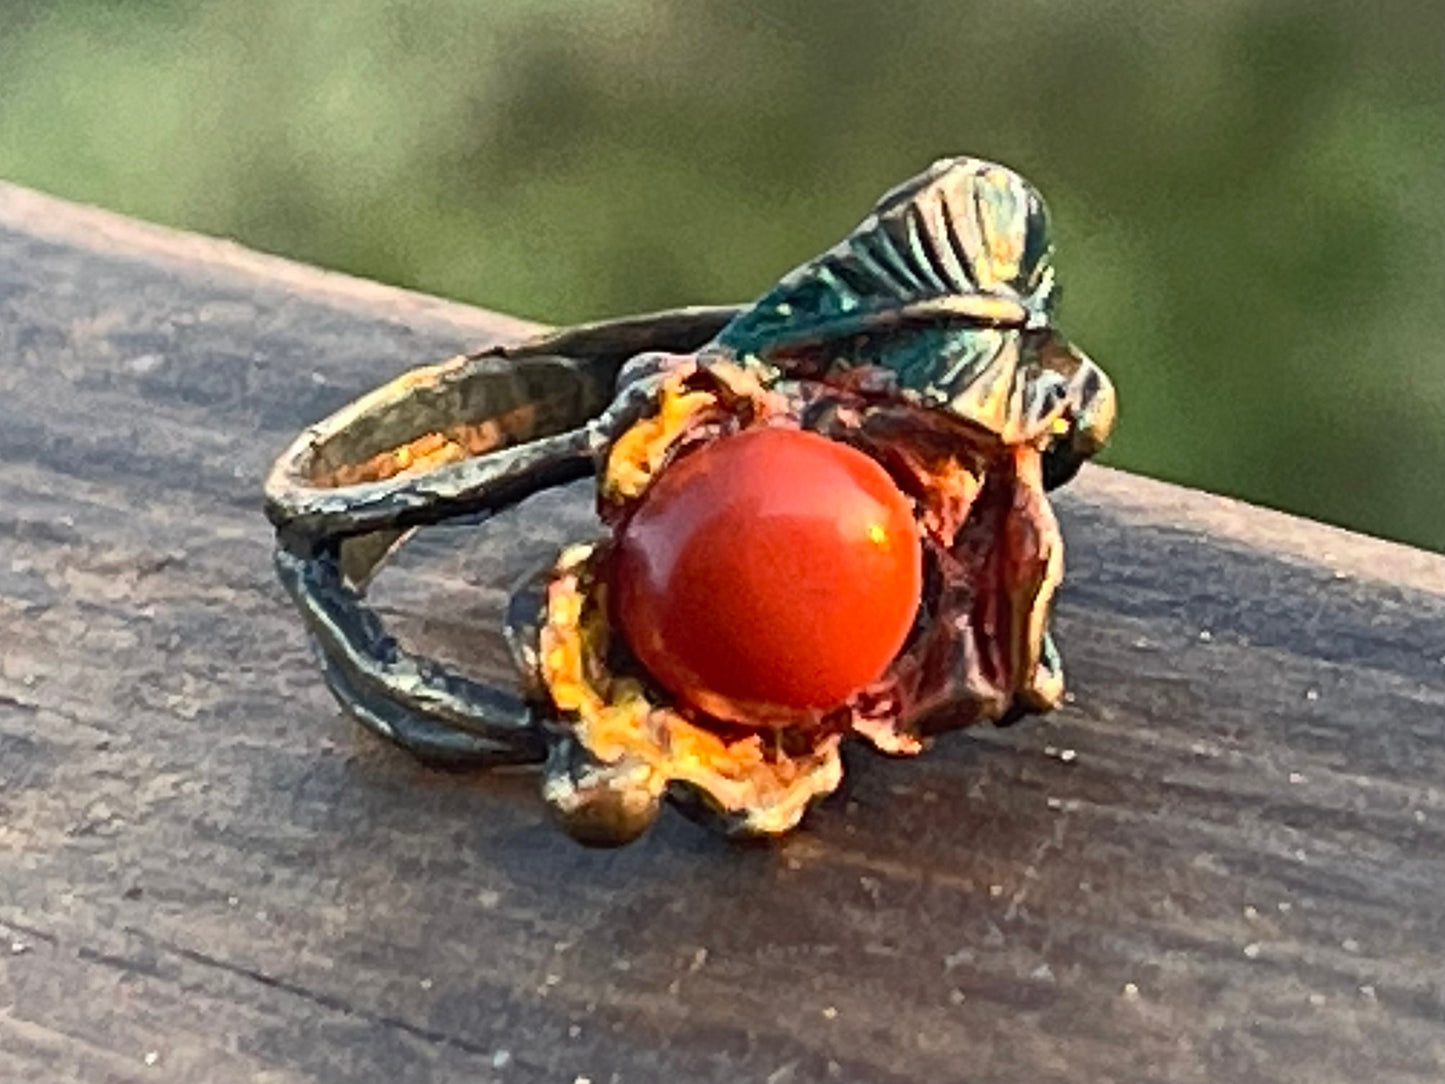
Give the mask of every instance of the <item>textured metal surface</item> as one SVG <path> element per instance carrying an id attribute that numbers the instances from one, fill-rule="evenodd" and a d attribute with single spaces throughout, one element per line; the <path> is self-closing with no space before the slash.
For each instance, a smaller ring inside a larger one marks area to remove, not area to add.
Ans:
<path id="1" fill-rule="evenodd" d="M 775 744 L 808 745 L 758 792 L 757 779 L 693 771 L 660 749 L 692 747 L 692 723 L 663 706 L 655 724 L 674 736 L 634 743 L 631 753 L 592 754 L 591 717 L 604 718 L 614 702 L 605 688 L 564 707 L 545 674 L 522 673 L 539 716 L 502 693 L 399 650 L 362 599 L 373 571 L 416 526 L 489 515 L 549 487 L 584 476 L 637 431 L 651 433 L 679 379 L 696 367 L 716 393 L 786 400 L 791 421 L 853 443 L 908 479 L 922 510 L 936 474 L 969 473 L 973 510 L 936 539 L 925 566 L 929 586 L 911 638 L 876 689 L 860 690 L 854 720 L 841 727 L 891 752 L 917 752 L 926 733 L 1052 709 L 1062 696 L 1064 676 L 1047 620 L 1062 568 L 1062 541 L 1043 489 L 1066 482 L 1106 439 L 1114 417 L 1114 392 L 1102 371 L 1051 328 L 1054 277 L 1046 211 L 1033 187 L 1004 167 L 972 159 L 946 159 L 884 196 L 867 219 L 834 248 L 791 272 L 752 306 L 637 317 L 553 333 L 517 349 L 471 356 L 408 371 L 305 431 L 279 459 L 266 482 L 267 512 L 278 531 L 278 570 L 312 630 L 331 689 L 362 723 L 430 761 L 494 763 L 537 758 L 547 718 L 566 746 L 548 761 L 542 790 L 567 826 L 588 842 L 629 842 L 665 788 L 693 815 L 733 834 L 773 834 L 793 828 L 810 801 L 835 789 L 841 776 L 833 737 L 798 733 Z M 606 668 L 592 659 L 566 682 L 580 689 Z M 541 619 L 541 635 L 571 637 L 581 658 L 586 639 Z M 749 392 L 731 392 L 724 371 L 736 366 Z M 719 765 L 733 757 L 732 746 L 706 754 Z"/>
<path id="2" fill-rule="evenodd" d="M 1052 331 L 1056 285 L 1047 212 L 1040 194 L 1020 176 L 992 162 L 946 158 L 883 196 L 869 216 L 836 246 L 792 271 L 722 331 L 717 342 L 738 354 L 817 362 L 826 372 L 875 364 L 895 375 L 898 387 L 1011 443 L 1038 439 L 1067 404 L 1072 436 L 1058 444 L 1086 456 L 1103 444 L 1114 416 L 1113 390 L 1101 370 Z"/>
<path id="3" fill-rule="evenodd" d="M 431 764 L 454 766 L 534 763 L 545 759 L 544 734 L 531 706 L 508 687 L 478 681 L 400 647 L 363 598 L 374 573 L 415 528 L 465 518 L 474 524 L 533 495 L 593 473 L 593 421 L 610 402 L 618 368 L 632 354 L 651 349 L 693 350 L 733 311 L 698 309 L 589 325 L 407 371 L 304 431 L 273 465 L 265 486 L 267 514 L 277 529 L 276 571 L 310 631 L 327 685 L 345 709 L 365 726 Z M 407 446 L 421 435 L 490 426 L 473 437 L 486 442 L 428 471 L 348 483 L 316 480 Z"/>

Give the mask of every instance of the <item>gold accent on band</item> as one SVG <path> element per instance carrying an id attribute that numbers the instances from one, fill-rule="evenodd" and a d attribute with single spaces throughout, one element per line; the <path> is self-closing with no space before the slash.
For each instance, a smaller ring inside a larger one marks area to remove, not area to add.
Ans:
<path id="1" fill-rule="evenodd" d="M 326 488 L 381 481 L 403 475 L 420 473 L 490 452 L 512 441 L 526 438 L 534 426 L 538 411 L 534 404 L 524 404 L 500 415 L 474 423 L 459 423 L 442 430 L 425 433 L 397 447 L 386 450 L 357 463 L 343 464 L 330 471 L 323 471 L 311 479 L 313 485 Z"/>

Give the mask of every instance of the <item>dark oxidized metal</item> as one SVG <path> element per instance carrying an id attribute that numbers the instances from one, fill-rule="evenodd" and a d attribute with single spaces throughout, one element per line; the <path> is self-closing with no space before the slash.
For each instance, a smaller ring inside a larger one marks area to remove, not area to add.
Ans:
<path id="1" fill-rule="evenodd" d="M 892 754 L 915 754 L 938 731 L 1048 710 L 1063 696 L 1062 670 L 1047 627 L 1052 597 L 1062 574 L 1062 542 L 1044 491 L 1066 482 L 1106 440 L 1114 418 L 1115 394 L 1104 372 L 1057 334 L 1051 324 L 1055 280 L 1044 204 L 1033 188 L 1003 166 L 949 158 L 887 194 L 847 239 L 793 271 L 750 307 L 687 309 L 572 328 L 408 372 L 305 431 L 277 462 L 266 484 L 267 512 L 277 531 L 276 567 L 316 643 L 327 685 L 357 720 L 428 762 L 456 766 L 543 762 L 543 794 L 575 838 L 600 845 L 627 842 L 651 824 L 664 798 L 731 835 L 783 833 L 841 779 L 840 742 L 857 736 Z M 478 682 L 401 648 L 363 601 L 376 568 L 414 528 L 498 512 L 543 489 L 596 474 L 602 520 L 615 530 L 678 452 L 764 422 L 810 429 L 871 454 L 915 502 L 925 547 L 925 595 L 910 637 L 884 679 L 808 725 L 760 719 L 752 730 L 679 706 L 651 680 L 610 629 L 605 594 L 607 539 L 563 549 L 554 567 L 516 591 L 505 622 L 521 677 L 515 690 Z"/>

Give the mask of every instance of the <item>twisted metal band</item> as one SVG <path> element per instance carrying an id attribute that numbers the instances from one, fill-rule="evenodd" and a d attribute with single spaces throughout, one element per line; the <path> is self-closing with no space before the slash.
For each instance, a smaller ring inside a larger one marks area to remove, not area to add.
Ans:
<path id="1" fill-rule="evenodd" d="M 428 762 L 453 766 L 538 762 L 547 754 L 543 735 L 532 708 L 521 692 L 473 680 L 400 646 L 365 600 L 366 587 L 387 557 L 417 528 L 460 518 L 485 519 L 540 491 L 588 476 L 595 470 L 593 424 L 612 401 L 618 372 L 626 360 L 646 351 L 691 352 L 709 341 L 739 310 L 733 307 L 696 307 L 563 329 L 517 346 L 496 347 L 407 372 L 304 431 L 278 459 L 265 484 L 266 513 L 276 529 L 275 563 L 278 576 L 300 611 L 318 653 L 326 682 L 342 706 L 361 723 Z"/>

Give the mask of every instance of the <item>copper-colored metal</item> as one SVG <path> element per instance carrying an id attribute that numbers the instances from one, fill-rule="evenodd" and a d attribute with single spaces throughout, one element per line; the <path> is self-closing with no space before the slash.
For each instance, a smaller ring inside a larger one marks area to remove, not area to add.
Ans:
<path id="1" fill-rule="evenodd" d="M 949 158 L 889 193 L 843 242 L 793 271 L 750 307 L 689 309 L 574 328 L 409 372 L 306 431 L 278 460 L 267 482 L 267 511 L 279 534 L 275 565 L 319 648 L 326 680 L 345 708 L 364 724 L 427 760 L 455 765 L 545 761 L 542 792 L 574 837 L 597 845 L 627 842 L 651 824 L 665 798 L 730 835 L 786 832 L 841 779 L 840 742 L 856 737 L 896 756 L 917 753 L 939 731 L 1050 709 L 1062 698 L 1064 676 L 1047 626 L 1052 598 L 1062 575 L 1062 541 L 1046 495 L 1105 443 L 1115 415 L 1115 394 L 1104 372 L 1052 330 L 1053 271 L 1044 204 L 1031 186 L 1003 166 Z M 552 569 L 516 591 L 506 621 L 521 680 L 514 691 L 479 683 L 401 649 L 364 603 L 365 586 L 383 559 L 417 526 L 498 511 L 541 489 L 596 473 L 602 520 L 615 528 L 679 452 L 723 434 L 766 423 L 798 425 L 873 455 L 914 502 L 925 551 L 926 591 L 912 634 L 883 679 L 808 723 L 760 719 L 751 728 L 677 704 L 646 674 L 611 629 L 605 600 L 607 540 L 566 548 Z"/>

